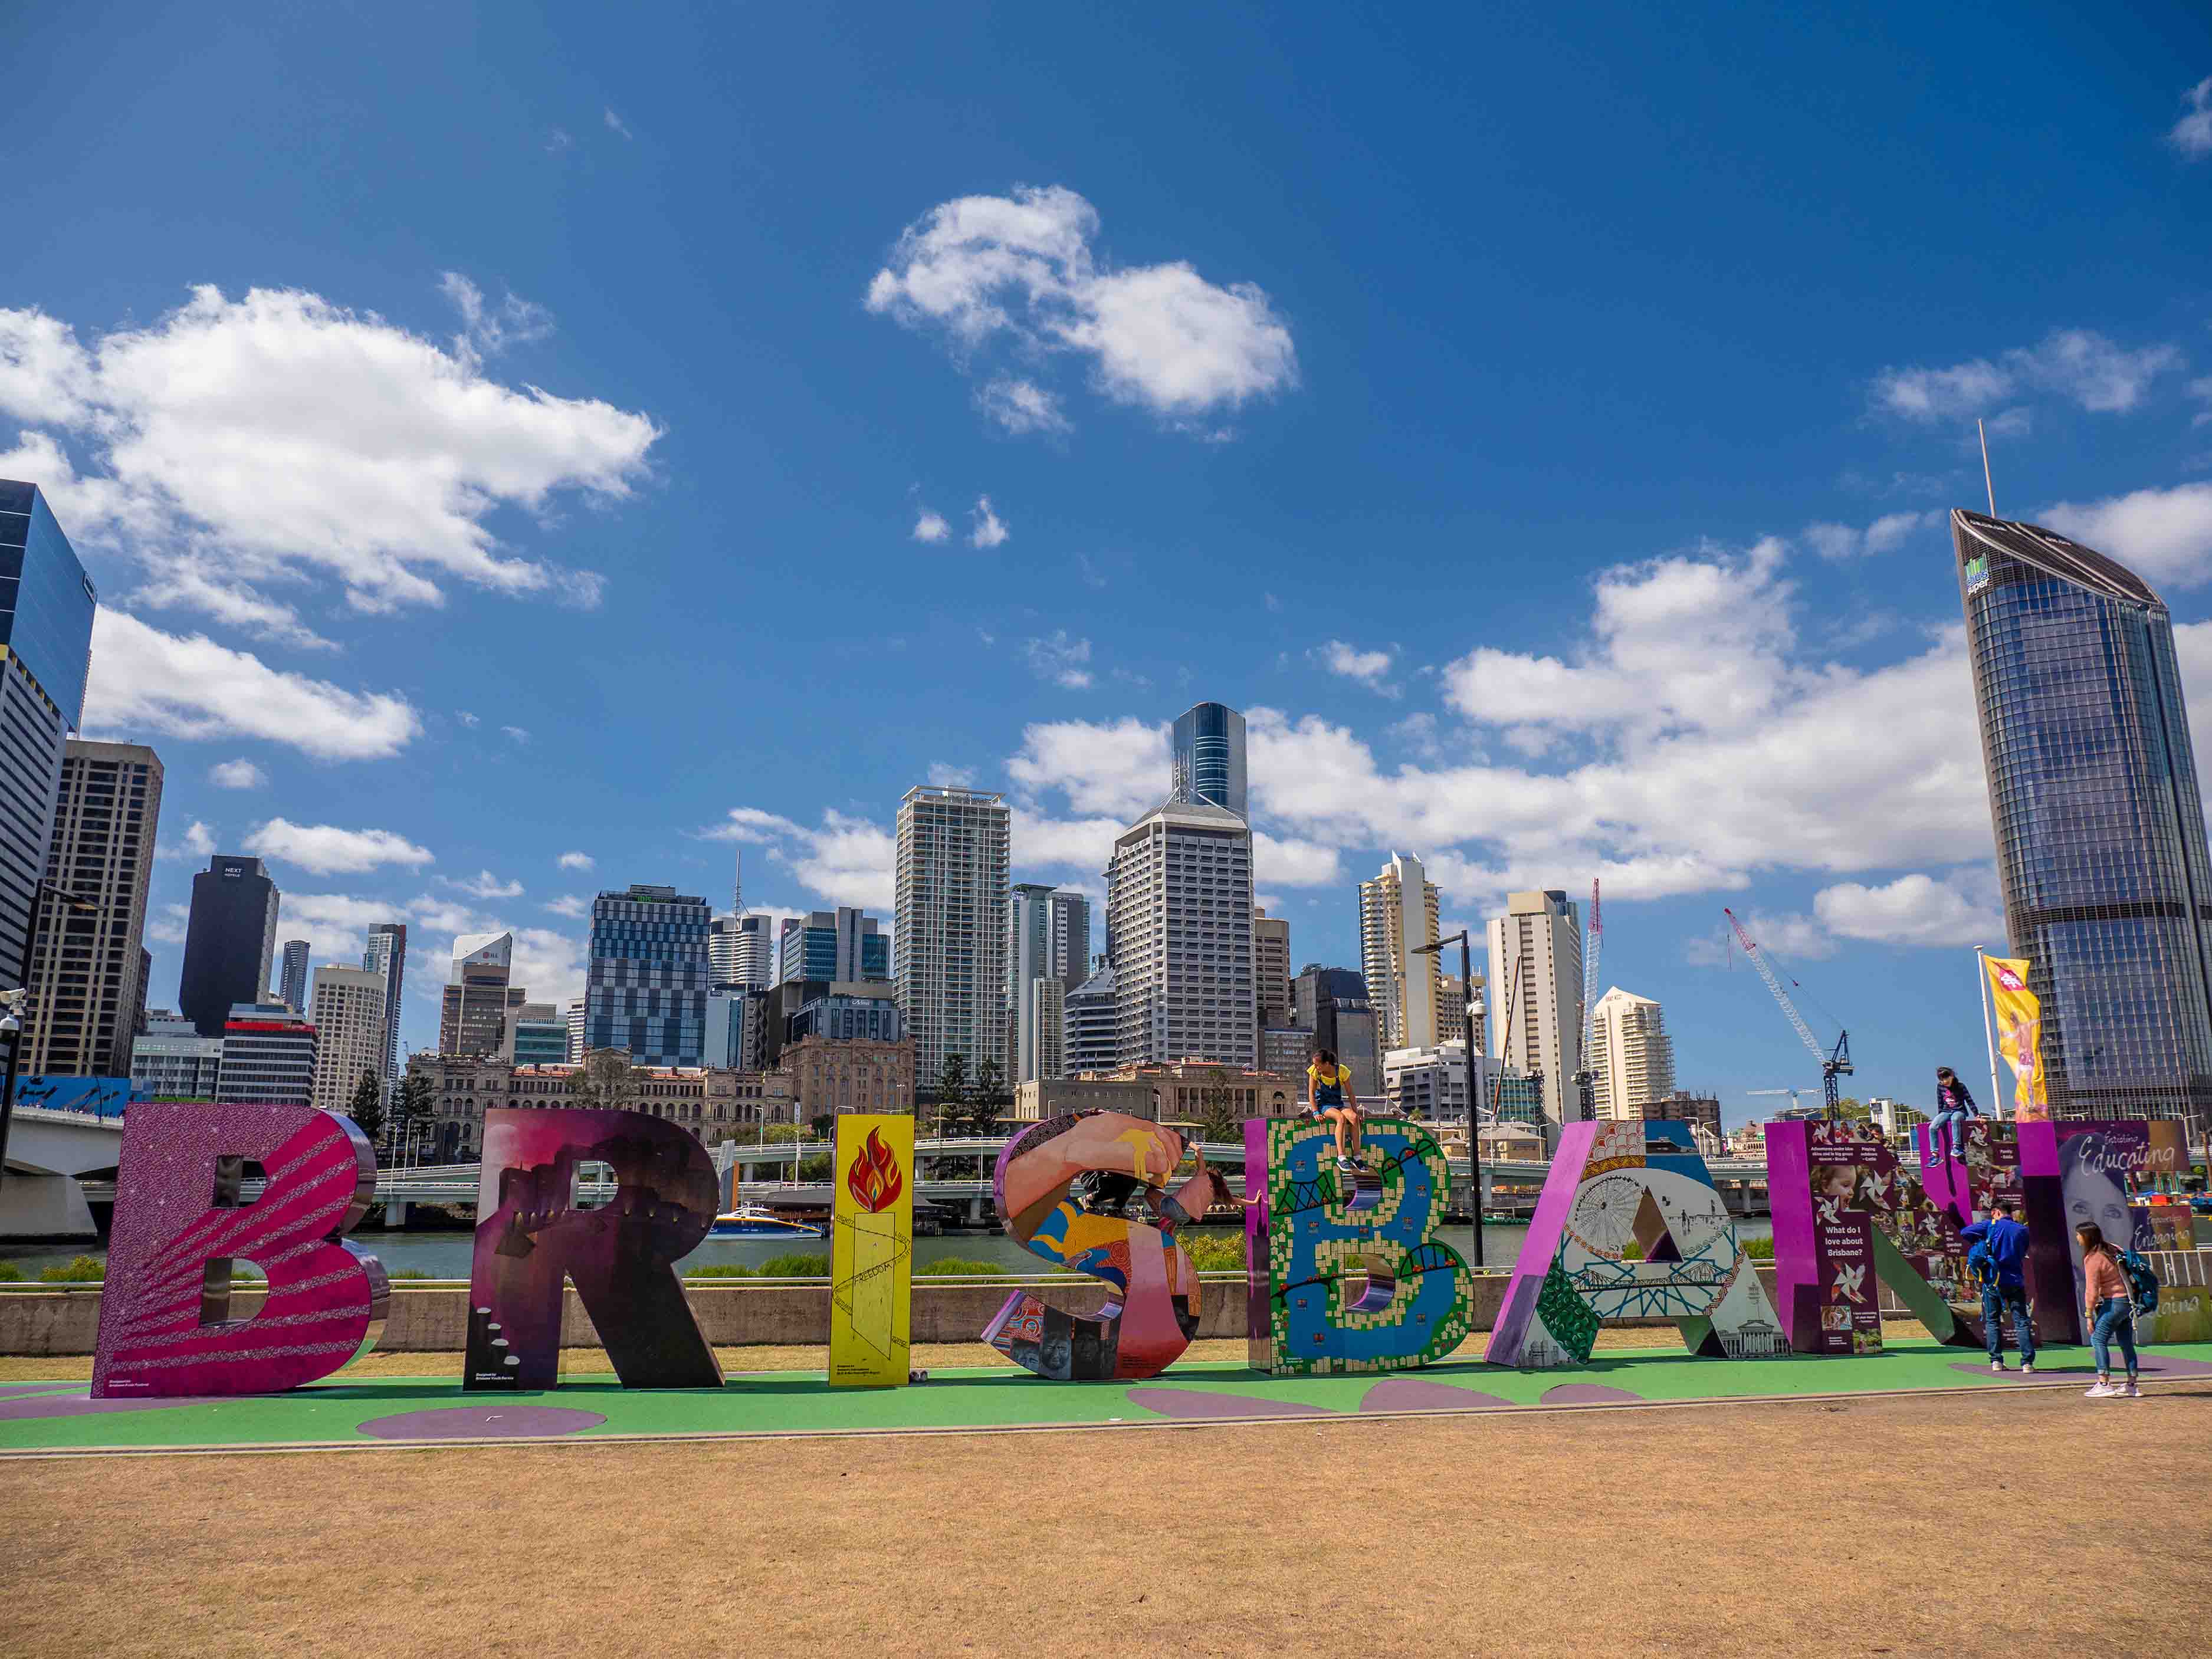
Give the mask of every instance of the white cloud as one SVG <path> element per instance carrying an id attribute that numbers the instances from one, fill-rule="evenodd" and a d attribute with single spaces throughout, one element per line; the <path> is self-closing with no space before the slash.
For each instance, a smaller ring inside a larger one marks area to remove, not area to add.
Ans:
<path id="1" fill-rule="evenodd" d="M 702 838 L 768 845 L 770 858 L 820 897 L 833 903 L 862 906 L 888 915 L 894 901 L 895 836 L 878 824 L 833 810 L 824 811 L 820 826 L 813 829 L 759 808 L 732 808 L 724 823 L 696 832 Z"/>
<path id="2" fill-rule="evenodd" d="M 267 775 L 259 766 L 246 759 L 239 758 L 217 763 L 210 770 L 210 778 L 217 787 L 230 789 L 255 789 L 264 787 L 269 781 Z"/>
<path id="3" fill-rule="evenodd" d="M 464 878 L 439 878 L 443 884 L 481 900 L 508 899 L 520 896 L 525 890 L 519 881 L 501 879 L 487 870 L 482 870 L 473 877 Z"/>
<path id="4" fill-rule="evenodd" d="M 996 515 L 988 495 L 979 496 L 971 513 L 975 524 L 969 538 L 971 545 L 980 549 L 997 548 L 1006 541 L 1010 533 L 1006 526 Z"/>
<path id="5" fill-rule="evenodd" d="M 1806 526 L 1802 539 L 1822 557 L 1837 560 L 1887 553 L 1904 544 L 1917 532 L 1937 527 L 1948 523 L 1948 515 L 1939 509 L 1923 512 L 1901 512 L 1881 515 L 1863 529 L 1835 523 L 1817 523 Z"/>
<path id="6" fill-rule="evenodd" d="M 531 733 L 526 729 L 516 726 L 508 725 L 501 726 L 501 733 L 517 744 L 526 744 L 530 740 Z"/>
<path id="7" fill-rule="evenodd" d="M 1093 684 L 1093 675 L 1086 666 L 1092 653 L 1088 639 L 1072 639 L 1064 629 L 1056 631 L 1048 638 L 1032 638 L 1024 642 L 1022 652 L 1036 675 L 1068 690 L 1089 690 Z"/>
<path id="8" fill-rule="evenodd" d="M 944 203 L 903 232 L 889 264 L 872 279 L 866 299 L 869 309 L 916 329 L 942 330 L 964 365 L 1001 335 L 1018 356 L 1034 362 L 1063 352 L 1087 359 L 1097 389 L 1115 401 L 1141 407 L 1176 425 L 1200 430 L 1203 417 L 1294 386 L 1298 371 L 1291 335 L 1262 290 L 1249 283 L 1215 286 L 1184 261 L 1116 269 L 1094 252 L 1098 214 L 1083 197 L 1066 187 L 1022 187 L 1009 197 L 974 196 Z M 1005 417 L 987 389 L 983 404 L 997 419 Z"/>
<path id="9" fill-rule="evenodd" d="M 161 906 L 158 910 L 149 912 L 144 928 L 145 939 L 153 943 L 181 945 L 186 942 L 190 908 L 186 904 L 171 902 Z"/>
<path id="10" fill-rule="evenodd" d="M 1331 640 L 1311 653 L 1330 672 L 1354 680 L 1382 695 L 1394 697 L 1399 695 L 1398 688 L 1388 683 L 1388 676 L 1395 662 L 1395 652 L 1378 649 L 1363 651 L 1342 641 Z"/>
<path id="11" fill-rule="evenodd" d="M 1073 429 L 1055 396 L 1028 380 L 1007 377 L 992 380 L 975 394 L 979 409 L 1006 430 L 1017 435 L 1036 432 L 1064 433 Z"/>
<path id="12" fill-rule="evenodd" d="M 926 779 L 931 785 L 964 788 L 974 788 L 979 775 L 975 768 L 957 766 L 944 762 L 933 762 L 926 770 Z"/>
<path id="13" fill-rule="evenodd" d="M 357 611 L 442 602 L 441 580 L 589 604 L 599 578 L 514 553 L 484 526 L 492 513 L 512 507 L 542 514 L 566 493 L 611 502 L 632 492 L 660 431 L 646 415 L 485 379 L 480 357 L 544 325 L 543 312 L 514 299 L 491 307 L 465 279 L 449 276 L 447 290 L 462 307 L 466 331 L 453 349 L 306 292 L 253 289 L 234 301 L 210 285 L 150 325 L 120 328 L 88 344 L 43 313 L 0 310 L 0 404 L 50 429 L 10 459 L 52 489 L 73 539 L 122 545 L 144 567 L 149 602 L 191 605 L 295 643 L 314 638 L 277 590 L 334 581 Z M 99 464 L 82 477 L 52 437 L 64 434 Z"/>
<path id="14" fill-rule="evenodd" d="M 592 902 L 589 898 L 577 895 L 564 895 L 546 902 L 543 907 L 548 912 L 571 919 L 581 919 L 589 916 Z"/>
<path id="15" fill-rule="evenodd" d="M 204 822 L 196 819 L 190 823 L 179 842 L 171 847 L 157 848 L 157 858 L 181 858 L 201 859 L 211 856 L 218 850 L 216 839 L 210 827 Z"/>
<path id="16" fill-rule="evenodd" d="M 1312 842 L 1255 832 L 1253 861 L 1255 881 L 1263 878 L 1291 886 L 1334 886 L 1345 881 L 1338 849 Z"/>
<path id="17" fill-rule="evenodd" d="M 603 118 L 606 128 L 627 140 L 632 139 L 634 135 L 619 116 L 609 106 L 604 110 Z"/>
<path id="18" fill-rule="evenodd" d="M 946 539 L 950 532 L 949 524 L 942 515 L 925 507 L 921 508 L 911 534 L 913 539 L 927 544 L 941 543 Z"/>
<path id="19" fill-rule="evenodd" d="M 2063 395 L 2092 412 L 2124 412 L 2136 407 L 2158 374 L 2180 368 L 2185 360 L 2178 347 L 2166 343 L 2127 350 L 2094 330 L 2056 330 L 2034 346 L 2008 350 L 1998 363 L 1978 358 L 1943 368 L 1889 368 L 1876 375 L 1872 395 L 1877 406 L 1891 413 L 1919 421 L 1961 421 L 1991 413 L 1993 406 L 2026 388 Z"/>
<path id="20" fill-rule="evenodd" d="M 286 744 L 319 758 L 336 760 L 380 759 L 398 754 L 421 730 L 421 720 L 410 702 L 393 694 L 351 691 L 297 674 L 273 670 L 252 654 L 218 645 L 200 635 L 183 636 L 161 632 L 125 612 L 102 605 L 95 616 L 84 721 L 88 732 L 159 732 L 191 739 L 246 737 Z"/>
<path id="21" fill-rule="evenodd" d="M 2212 76 L 2209 76 L 2185 92 L 2183 99 L 2189 110 L 2167 133 L 2168 142 L 2187 159 L 2198 160 L 2212 155 Z"/>
<path id="22" fill-rule="evenodd" d="M 2006 942 L 2003 917 L 1992 905 L 1970 897 L 1954 886 L 1922 873 L 1911 873 L 1875 888 L 1850 882 L 1824 888 L 1815 896 L 1814 910 L 1822 925 L 1844 938 L 1905 945 L 1949 946 L 1992 943 L 2002 951 Z"/>
<path id="23" fill-rule="evenodd" d="M 521 299 L 509 292 L 499 304 L 488 304 L 477 286 L 461 272 L 442 272 L 438 288 L 461 313 L 463 329 L 454 338 L 455 351 L 464 362 L 477 363 L 514 345 L 530 343 L 550 337 L 554 331 L 553 315 L 544 307 Z"/>
<path id="24" fill-rule="evenodd" d="M 2121 562 L 2148 580 L 2190 588 L 2212 578 L 2212 483 L 2181 484 L 2168 489 L 2142 489 L 2121 496 L 2086 503 L 2060 502 L 2039 511 L 2039 521 Z"/>
<path id="25" fill-rule="evenodd" d="M 1837 943 L 1818 921 L 1796 912 L 1769 913 L 1737 907 L 1735 912 L 1749 936 L 1779 972 L 1786 962 L 1822 959 L 1834 955 Z M 1742 949 L 1724 919 L 1712 932 L 1685 941 L 1684 960 L 1695 967 L 1741 966 Z M 1758 995 L 1764 1001 L 1769 994 L 1760 986 Z"/>
<path id="26" fill-rule="evenodd" d="M 258 828 L 246 839 L 245 851 L 291 863 L 318 874 L 358 872 L 392 864 L 415 869 L 434 861 L 433 854 L 394 832 L 380 830 L 351 830 L 332 825 L 301 825 L 277 817 Z"/>
<path id="27" fill-rule="evenodd" d="M 1170 726 L 1126 717 L 1109 722 L 1060 721 L 1030 724 L 1024 728 L 1022 749 L 1006 763 L 1009 777 L 1026 798 L 1041 802 L 1049 791 L 1060 793 L 1076 812 L 1111 820 L 1118 829 L 1167 798 L 1170 778 Z"/>
<path id="28" fill-rule="evenodd" d="M 592 856 L 580 851 L 571 851 L 562 854 L 556 861 L 559 867 L 564 870 L 589 872 L 595 867 L 595 862 Z"/>
<path id="29" fill-rule="evenodd" d="M 473 729 L 480 724 L 479 717 L 469 711 L 457 711 L 456 717 L 465 727 Z"/>
<path id="30" fill-rule="evenodd" d="M 2191 421 L 2192 428 L 2212 423 L 2212 375 L 2197 379 L 2189 383 L 2187 392 L 2193 399 L 2206 404 L 2208 407 L 2196 415 Z"/>
<path id="31" fill-rule="evenodd" d="M 549 130 L 544 146 L 545 152 L 558 156 L 574 148 L 575 141 L 568 132 L 556 126 Z"/>

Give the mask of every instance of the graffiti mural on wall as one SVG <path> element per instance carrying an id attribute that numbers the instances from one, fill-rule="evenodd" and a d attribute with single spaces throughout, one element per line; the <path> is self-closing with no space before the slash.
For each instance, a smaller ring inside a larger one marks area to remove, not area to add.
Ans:
<path id="1" fill-rule="evenodd" d="M 828 1381 L 831 1387 L 904 1385 L 909 1378 L 915 1121 L 911 1115 L 845 1115 L 836 1124 L 834 1231 Z"/>
<path id="2" fill-rule="evenodd" d="M 1056 1116 L 1024 1130 L 1007 1143 L 994 1166 L 994 1191 L 999 1215 L 1009 1235 L 1056 1267 L 1102 1279 L 1113 1292 L 1095 1316 L 1075 1316 L 1051 1307 L 1033 1292 L 1015 1291 L 982 1334 L 982 1340 L 1039 1376 L 1054 1380 L 1144 1379 L 1156 1375 L 1183 1353 L 1199 1327 L 1202 1292 L 1195 1268 L 1174 1231 L 1230 1197 L 1219 1175 L 1202 1168 L 1170 1193 L 1167 1185 L 1185 1151 L 1183 1137 L 1164 1126 L 1115 1112 L 1089 1111 Z"/>
<path id="3" fill-rule="evenodd" d="M 629 1110 L 494 1108 L 485 1111 L 464 1387 L 471 1390 L 548 1389 L 557 1383 L 565 1283 L 570 1279 L 623 1384 L 633 1388 L 716 1388 L 723 1381 L 718 1360 L 701 1332 L 673 1265 L 704 1238 L 716 1214 L 717 1173 L 698 1139 L 676 1123 Z M 578 1204 L 578 1167 L 590 1161 L 611 1167 L 617 1191 L 605 1206 L 586 1209 Z"/>
<path id="4" fill-rule="evenodd" d="M 1248 1188 L 1263 1179 L 1266 1204 L 1247 1211 L 1249 1361 L 1254 1368 L 1279 1375 L 1386 1371 L 1425 1364 L 1449 1355 L 1472 1328 L 1473 1283 L 1463 1259 L 1432 1237 L 1442 1220 L 1450 1181 L 1443 1155 L 1426 1131 L 1401 1119 L 1370 1118 L 1361 1134 L 1366 1169 L 1343 1191 L 1334 1164 L 1333 1129 L 1304 1121 L 1253 1119 L 1246 1123 Z"/>
<path id="5" fill-rule="evenodd" d="M 1711 1357 L 1764 1358 L 1788 1351 L 1779 1322 L 1686 1123 L 1585 1122 L 1566 1127 L 1485 1353 L 1491 1363 L 1535 1367 L 1583 1364 L 1588 1359 L 1601 1319 L 1660 1316 L 1674 1320 L 1692 1352 Z"/>
<path id="6" fill-rule="evenodd" d="M 342 1237 L 368 1212 L 376 1184 L 374 1152 L 350 1118 L 305 1107 L 141 1102 L 126 1113 L 91 1394 L 96 1398 L 230 1395 L 278 1392 L 325 1376 L 373 1346 L 385 1319 L 389 1285 L 379 1260 Z M 229 1318 L 233 1263 L 254 1264 L 267 1278 L 267 1297 L 252 1317 Z M 250 1179 L 265 1182 L 258 1198 L 246 1192 Z"/>

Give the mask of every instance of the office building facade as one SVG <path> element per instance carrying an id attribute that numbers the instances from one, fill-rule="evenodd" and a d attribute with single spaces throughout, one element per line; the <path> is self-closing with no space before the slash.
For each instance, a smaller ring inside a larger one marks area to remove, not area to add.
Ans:
<path id="1" fill-rule="evenodd" d="M 893 975 L 915 1054 L 915 1073 L 926 1086 L 935 1086 L 946 1056 L 961 1055 L 971 1077 L 986 1057 L 1003 1062 L 1006 1047 L 1005 909 L 1009 889 L 1010 813 L 1001 795 L 956 787 L 924 785 L 908 791 L 898 810 L 896 859 Z"/>
<path id="2" fill-rule="evenodd" d="M 1054 975 L 1033 979 L 1027 988 L 1027 1005 L 1024 1013 L 1024 1042 L 1028 1046 L 1036 1078 L 1045 1079 L 1066 1075 L 1066 1003 L 1069 993 L 1064 981 Z"/>
<path id="3" fill-rule="evenodd" d="M 715 917 L 710 924 L 708 947 L 709 963 L 714 984 L 756 990 L 765 989 L 774 981 L 776 949 L 771 916 L 745 912 Z"/>
<path id="4" fill-rule="evenodd" d="M 132 1042 L 144 995 L 143 936 L 163 779 L 162 763 L 150 748 L 69 738 L 44 871 L 50 890 L 40 896 L 20 1069 L 27 1073 L 119 1077 L 131 1070 Z M 88 912 L 64 901 L 58 893 L 94 907 Z"/>
<path id="5" fill-rule="evenodd" d="M 1540 1074 L 1544 1115 L 1555 1125 L 1580 1121 L 1584 1114 L 1574 1075 L 1580 1065 L 1582 945 L 1578 906 L 1557 889 L 1509 894 L 1506 915 L 1492 919 L 1487 927 L 1489 949 L 1490 1050 L 1526 1076 Z"/>
<path id="6" fill-rule="evenodd" d="M 1591 1051 L 1587 1062 L 1593 1074 L 1595 1109 L 1599 1119 L 1635 1121 L 1644 1117 L 1644 1106 L 1671 1096 L 1675 1090 L 1674 1054 L 1660 1003 L 1614 987 L 1600 998 L 1591 1012 Z"/>
<path id="7" fill-rule="evenodd" d="M 1215 702 L 1200 702 L 1177 718 L 1172 727 L 1170 802 L 1209 804 L 1248 820 L 1245 719 L 1240 712 Z"/>
<path id="8" fill-rule="evenodd" d="M 1252 934 L 1251 834 L 1236 812 L 1206 802 L 1165 802 L 1117 837 L 1108 872 L 1107 941 L 1115 975 L 1118 1045 L 1122 1064 L 1164 1063 L 1200 1057 L 1234 1068 L 1252 1069 L 1257 1062 L 1257 1006 Z"/>
<path id="9" fill-rule="evenodd" d="M 0 480 L 0 750 L 9 760 L 0 769 L 0 975 L 11 988 L 25 975 L 34 894 L 46 872 L 68 737 L 81 725 L 97 593 L 40 490 L 28 483 Z"/>
<path id="10" fill-rule="evenodd" d="M 2028 986 L 2041 1002 L 2040 1054 L 2053 1114 L 2063 1118 L 2167 1117 L 2187 1120 L 2194 1139 L 2212 1126 L 2212 864 L 2171 618 L 2166 605 L 2139 577 L 2105 556 L 2042 527 L 1955 510 L 1951 519 L 2011 955 L 2029 961 Z"/>
<path id="11" fill-rule="evenodd" d="M 1438 1041 L 1441 975 L 1439 956 L 1413 954 L 1438 936 L 1439 895 L 1418 858 L 1394 854 L 1375 878 L 1358 884 L 1363 971 L 1384 1048 L 1432 1048 Z"/>
<path id="12" fill-rule="evenodd" d="M 399 1077 L 400 1044 L 399 1037 L 407 945 L 407 925 L 398 922 L 374 923 L 368 931 L 362 965 L 383 975 L 385 981 L 386 1029 L 383 1075 L 388 1085 L 396 1085 Z"/>
<path id="13" fill-rule="evenodd" d="M 217 854 L 194 877 L 179 983 L 179 1008 L 203 1036 L 223 1036 L 233 1006 L 261 1006 L 267 1000 L 275 951 L 280 892 L 259 858 Z"/>
<path id="14" fill-rule="evenodd" d="M 1063 1068 L 1065 1076 L 1110 1070 L 1120 1064 L 1117 1005 L 1114 971 L 1109 958 L 1099 957 L 1093 972 L 1064 998 L 1062 1011 L 1064 1037 Z"/>
<path id="15" fill-rule="evenodd" d="M 180 1101 L 213 1101 L 216 1097 L 223 1039 L 200 1037 L 191 1021 L 169 1010 L 149 1012 L 147 1032 L 132 1039 L 129 1071 L 134 1098 Z"/>
<path id="16" fill-rule="evenodd" d="M 568 1058 L 569 1064 L 580 1063 L 583 1055 L 586 1002 L 580 999 L 569 1002 L 566 1011 L 565 1020 L 568 1034 Z"/>
<path id="17" fill-rule="evenodd" d="M 307 1014 L 315 1033 L 315 1059 L 311 1104 L 327 1111 L 348 1111 L 364 1074 L 382 1084 L 386 1036 L 385 977 L 378 969 L 328 963 L 314 969 L 310 982 Z"/>
<path id="18" fill-rule="evenodd" d="M 296 1013 L 308 1014 L 310 943 L 304 939 L 286 940 L 280 947 L 276 1000 L 282 1001 Z"/>
<path id="19" fill-rule="evenodd" d="M 881 933 L 878 920 L 853 907 L 840 907 L 833 911 L 817 911 L 802 917 L 785 918 L 780 928 L 776 983 L 803 980 L 833 981 L 888 981 L 890 976 L 889 939 Z"/>
<path id="20" fill-rule="evenodd" d="M 1360 1098 L 1379 1098 L 1383 1088 L 1379 1022 L 1370 1003 L 1365 981 L 1358 971 L 1309 963 L 1292 981 L 1292 1025 L 1310 1033 L 1309 1052 L 1325 1048 L 1335 1054 L 1340 1064 L 1352 1071 L 1352 1092 Z"/>
<path id="21" fill-rule="evenodd" d="M 560 1011 L 550 1003 L 523 1003 L 514 1009 L 509 1018 L 509 1031 L 502 1049 L 503 1055 L 519 1066 L 566 1064 L 568 1039 L 567 1021 Z"/>
<path id="22" fill-rule="evenodd" d="M 509 933 L 489 936 L 465 936 L 456 942 L 462 951 L 453 961 L 449 980 L 442 992 L 438 1050 L 441 1055 L 477 1058 L 502 1056 L 509 1037 L 511 1016 L 527 1001 L 527 988 L 511 985 L 513 934 Z"/>
<path id="23" fill-rule="evenodd" d="M 219 1099 L 227 1103 L 311 1105 L 317 1072 L 318 1034 L 314 1024 L 280 1003 L 258 1001 L 238 1005 L 226 1012 L 217 1091 Z"/>
<path id="24" fill-rule="evenodd" d="M 1289 926 L 1287 919 L 1268 916 L 1264 908 L 1255 908 L 1253 921 L 1256 1006 L 1261 1026 L 1290 1024 L 1291 1003 Z"/>
<path id="25" fill-rule="evenodd" d="M 711 969 L 708 951 L 710 912 L 703 897 L 680 895 L 672 887 L 637 884 L 622 891 L 602 891 L 593 903 L 586 984 L 586 1048 L 624 1048 L 637 1066 L 689 1067 L 702 1065 Z"/>

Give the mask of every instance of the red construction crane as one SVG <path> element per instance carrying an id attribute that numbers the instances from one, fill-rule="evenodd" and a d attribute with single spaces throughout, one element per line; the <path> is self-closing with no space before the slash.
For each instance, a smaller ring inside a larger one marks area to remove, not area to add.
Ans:
<path id="1" fill-rule="evenodd" d="M 1832 1120 L 1838 1115 L 1838 1076 L 1853 1073 L 1848 1047 L 1848 1031 L 1841 1030 L 1832 1052 L 1824 1050 L 1795 1006 L 1763 954 L 1732 910 L 1723 906 L 1723 912 L 1746 952 L 1791 1024 L 1821 1068 L 1826 1115 Z"/>

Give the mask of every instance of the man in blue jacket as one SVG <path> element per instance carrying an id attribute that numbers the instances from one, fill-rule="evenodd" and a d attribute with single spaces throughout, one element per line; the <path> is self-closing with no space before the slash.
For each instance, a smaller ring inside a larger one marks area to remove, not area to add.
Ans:
<path id="1" fill-rule="evenodd" d="M 1986 1347 L 1992 1373 L 2003 1372 L 2002 1326 L 2003 1312 L 2011 1310 L 2024 1375 L 2033 1375 L 2035 1346 L 2032 1322 L 2026 1297 L 2023 1271 L 2030 1241 L 2030 1231 L 2015 1218 L 2012 1204 L 2000 1200 L 1993 1203 L 1990 1218 L 1963 1228 L 1960 1236 L 1970 1244 L 1969 1262 L 1984 1267 L 1981 1293 Z"/>

